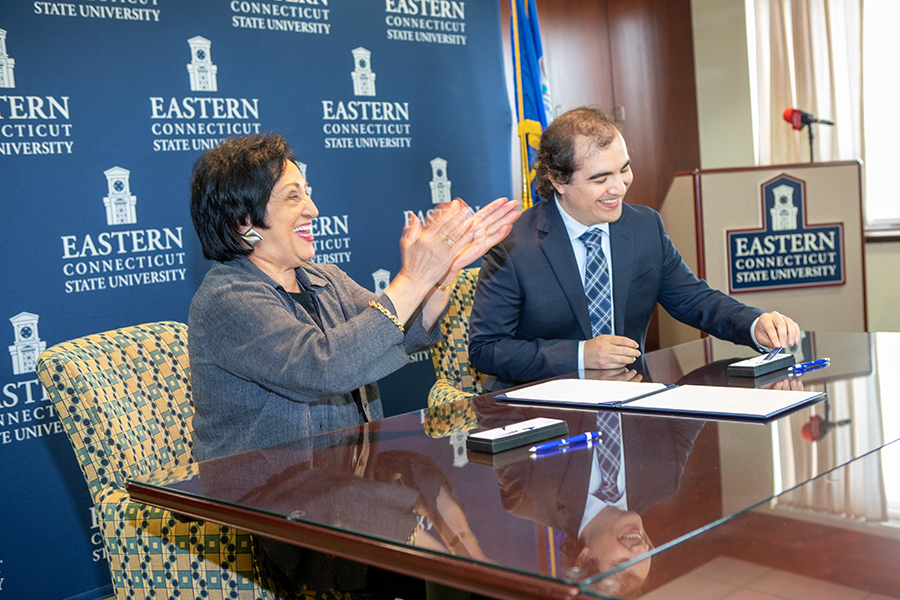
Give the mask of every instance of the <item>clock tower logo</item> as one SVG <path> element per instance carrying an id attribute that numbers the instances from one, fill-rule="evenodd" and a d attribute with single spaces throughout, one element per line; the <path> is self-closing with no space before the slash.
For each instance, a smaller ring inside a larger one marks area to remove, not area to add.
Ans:
<path id="1" fill-rule="evenodd" d="M 129 181 L 130 171 L 117 166 L 104 171 L 108 186 L 108 195 L 104 197 L 104 204 L 106 209 L 107 225 L 114 225 L 133 224 L 137 222 L 136 211 L 136 197 L 130 193 L 130 186 Z"/>
<path id="2" fill-rule="evenodd" d="M 300 171 L 303 178 L 307 183 L 306 193 L 309 198 L 312 199 L 312 187 L 309 183 L 307 176 L 307 164 L 300 161 L 296 159 L 295 163 Z"/>
<path id="3" fill-rule="evenodd" d="M 391 272 L 385 269 L 378 269 L 372 273 L 374 288 L 373 290 L 375 294 L 381 295 L 385 293 L 390 283 Z"/>
<path id="4" fill-rule="evenodd" d="M 6 47 L 6 38 L 7 34 L 6 30 L 0 29 L 0 88 L 15 88 L 15 81 L 14 74 L 15 60 L 8 55 Z"/>
<path id="5" fill-rule="evenodd" d="M 371 69 L 371 52 L 362 46 L 351 50 L 354 60 L 354 69 L 351 74 L 355 96 L 376 96 L 375 85 L 376 75 Z"/>
<path id="6" fill-rule="evenodd" d="M 432 172 L 432 178 L 430 185 L 432 200 L 433 205 L 451 201 L 451 182 L 447 177 L 447 160 L 438 157 L 430 161 Z"/>
<path id="7" fill-rule="evenodd" d="M 211 41 L 201 36 L 196 36 L 188 40 L 191 50 L 191 62 L 187 64 L 187 68 L 190 78 L 190 87 L 191 91 L 198 91 L 217 92 L 217 66 L 212 63 L 210 49 L 211 45 Z"/>
<path id="8" fill-rule="evenodd" d="M 38 334 L 38 315 L 26 312 L 21 312 L 10 319 L 14 332 L 14 343 L 8 347 L 11 356 L 14 375 L 22 375 L 34 372 L 37 359 L 47 346 L 45 342 L 41 341 Z"/>

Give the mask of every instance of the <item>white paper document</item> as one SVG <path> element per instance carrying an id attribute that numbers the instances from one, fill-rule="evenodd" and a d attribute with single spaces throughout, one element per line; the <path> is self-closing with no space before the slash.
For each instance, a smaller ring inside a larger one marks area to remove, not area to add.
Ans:
<path id="1" fill-rule="evenodd" d="M 695 385 L 668 385 L 657 383 L 570 379 L 558 379 L 497 395 L 496 399 L 514 402 L 583 407 L 600 406 L 610 406 L 623 410 L 629 410 L 759 419 L 767 419 L 780 413 L 824 397 L 824 392 L 762 389 Z"/>
<path id="2" fill-rule="evenodd" d="M 684 385 L 671 388 L 662 393 L 629 402 L 626 406 L 632 409 L 698 413 L 742 417 L 767 418 L 789 409 L 803 404 L 823 395 L 821 392 L 692 385 Z"/>
<path id="3" fill-rule="evenodd" d="M 567 379 L 559 379 L 537 384 L 521 389 L 508 392 L 498 398 L 512 400 L 566 403 L 571 403 L 587 405 L 603 405 L 614 404 L 647 394 L 665 389 L 667 385 L 656 383 L 630 382 L 599 380 Z"/>

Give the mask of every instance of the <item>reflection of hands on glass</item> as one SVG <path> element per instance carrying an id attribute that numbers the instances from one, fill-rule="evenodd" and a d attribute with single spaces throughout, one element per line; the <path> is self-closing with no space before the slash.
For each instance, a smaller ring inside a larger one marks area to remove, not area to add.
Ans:
<path id="1" fill-rule="evenodd" d="M 446 484 L 442 484 L 434 505 L 430 505 L 424 498 L 420 497 L 416 507 L 416 512 L 429 518 L 434 526 L 435 535 L 425 530 L 418 529 L 412 541 L 415 546 L 440 551 L 448 551 L 454 555 L 472 558 L 484 561 L 489 560 L 482 550 L 475 534 L 471 531 L 464 511 L 451 492 Z"/>
<path id="2" fill-rule="evenodd" d="M 448 551 L 453 555 L 466 557 L 486 562 L 491 562 L 483 552 L 474 533 L 468 530 L 463 530 L 456 535 L 448 544 L 441 538 L 435 536 L 426 531 L 421 531 L 417 534 L 414 546 L 444 552 Z"/>
<path id="3" fill-rule="evenodd" d="M 625 381 L 638 382 L 642 381 L 643 376 L 635 370 L 623 367 L 612 369 L 586 369 L 584 372 L 584 379 L 593 380 Z"/>
<path id="4" fill-rule="evenodd" d="M 799 378 L 793 377 L 779 381 L 773 382 L 764 385 L 759 389 L 785 390 L 790 391 L 804 391 L 804 384 Z"/>

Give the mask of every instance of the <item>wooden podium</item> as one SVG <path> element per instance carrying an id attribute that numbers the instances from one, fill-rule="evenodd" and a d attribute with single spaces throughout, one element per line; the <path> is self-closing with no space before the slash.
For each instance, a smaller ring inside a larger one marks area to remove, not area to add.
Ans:
<path id="1" fill-rule="evenodd" d="M 668 233 L 689 267 L 710 285 L 764 311 L 777 310 L 794 318 L 802 329 L 828 331 L 867 331 L 861 162 L 847 161 L 698 171 L 677 174 L 660 210 Z M 700 338 L 701 332 L 679 323 L 658 307 L 660 348 Z"/>

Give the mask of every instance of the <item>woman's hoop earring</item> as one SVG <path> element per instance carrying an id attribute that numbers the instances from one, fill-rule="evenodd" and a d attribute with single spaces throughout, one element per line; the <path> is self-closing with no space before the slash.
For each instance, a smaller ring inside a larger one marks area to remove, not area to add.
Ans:
<path id="1" fill-rule="evenodd" d="M 246 232 L 239 235 L 249 247 L 253 248 L 263 239 L 261 235 L 253 228 L 249 228 Z"/>

